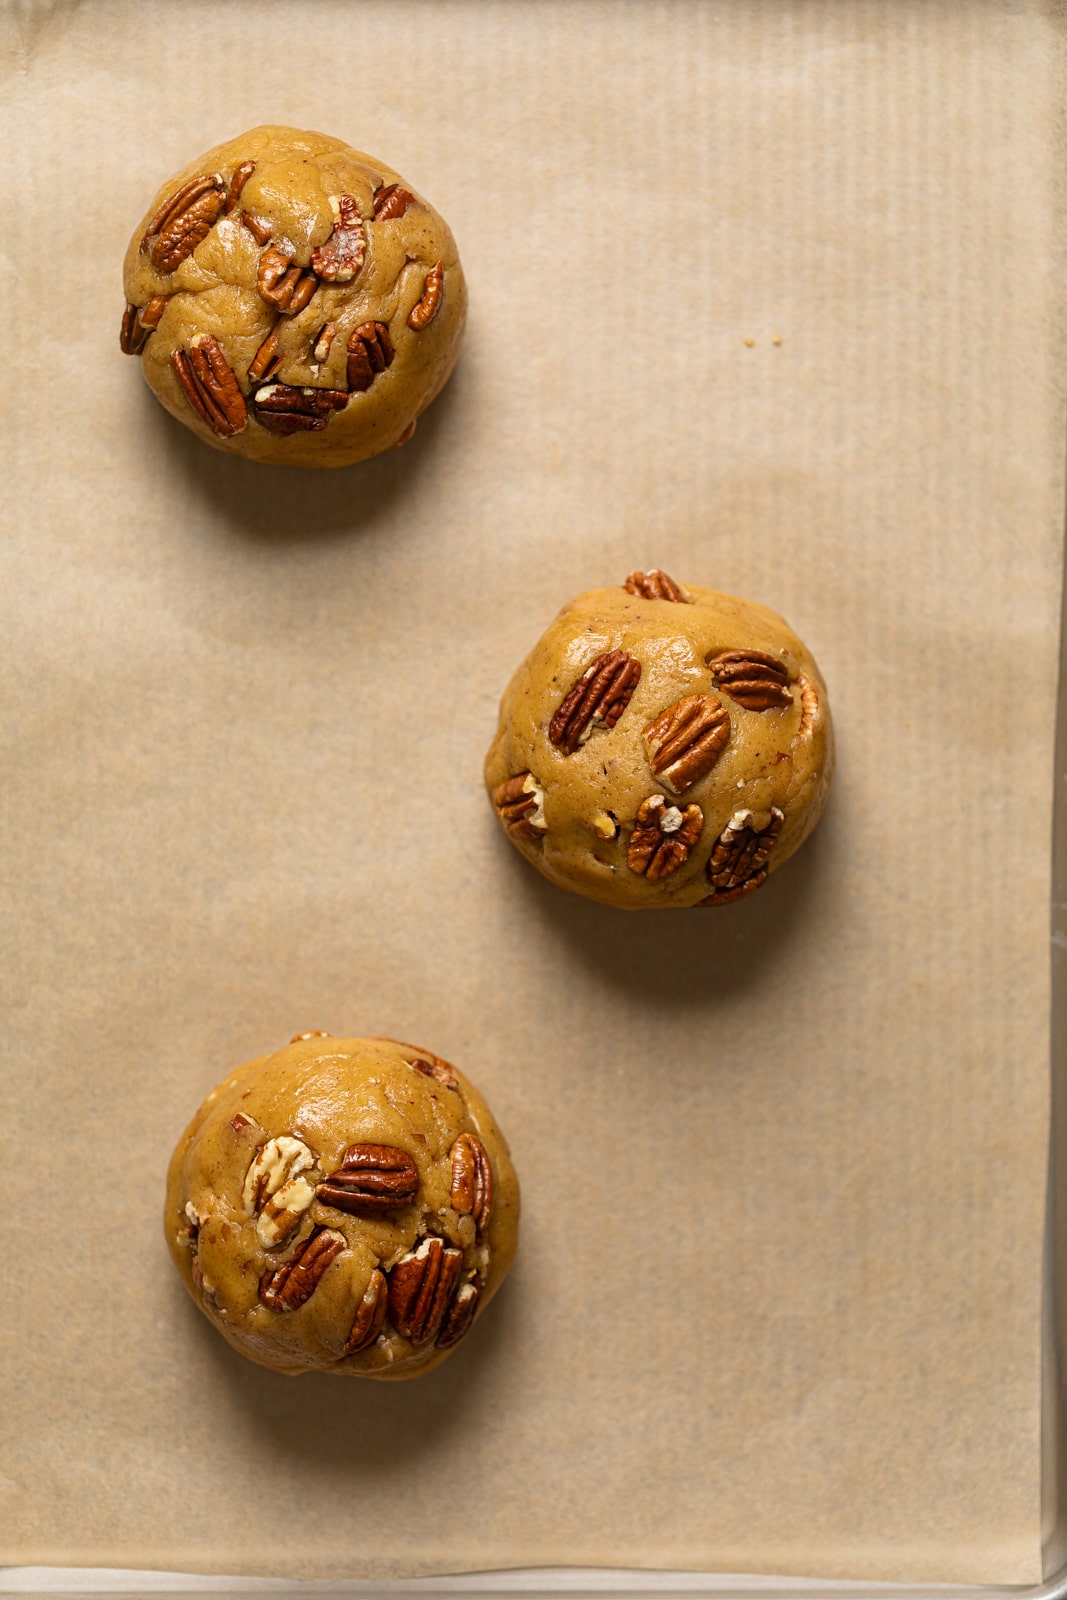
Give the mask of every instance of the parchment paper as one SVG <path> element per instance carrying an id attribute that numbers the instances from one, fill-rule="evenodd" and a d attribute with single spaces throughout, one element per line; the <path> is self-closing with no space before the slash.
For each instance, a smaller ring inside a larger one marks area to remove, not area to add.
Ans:
<path id="1" fill-rule="evenodd" d="M 4 11 L 6 600 L 4 1212 L 6 1218 L 0 1560 L 321 1578 L 378 1577 L 556 1562 L 1007 1583 L 1039 1577 L 1039 1326 L 1047 1100 L 1049 823 L 1063 493 L 1061 22 L 1051 6 L 1023 3 L 423 3 L 41 4 Z M 525 1189 L 524 1241 L 512 1280 L 461 1350 L 432 1378 L 400 1387 L 278 1377 L 240 1361 L 194 1312 L 164 1256 L 160 1214 L 166 1157 L 197 1100 L 229 1067 L 311 1028 L 413 1037 L 465 1067 L 483 1087 L 509 1136 Z M 834 796 L 816 837 L 754 899 L 714 913 L 625 915 L 562 895 L 507 847 L 480 789 L 480 764 L 506 677 L 564 599 L 648 565 L 773 604 L 812 646 L 829 684 L 841 755 Z M 118 346 L 121 252 L 157 184 L 201 150 L 265 119 L 334 131 L 410 176 L 452 224 L 472 287 L 470 335 L 455 379 L 404 450 L 337 475 L 254 468 L 212 453 L 163 414 Z"/>

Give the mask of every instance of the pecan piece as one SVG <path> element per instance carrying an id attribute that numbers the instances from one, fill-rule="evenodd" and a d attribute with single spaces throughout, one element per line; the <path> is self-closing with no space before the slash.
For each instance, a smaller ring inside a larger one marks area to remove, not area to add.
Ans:
<path id="1" fill-rule="evenodd" d="M 366 236 L 357 203 L 350 194 L 330 195 L 330 203 L 334 216 L 334 229 L 323 244 L 311 253 L 311 268 L 318 278 L 331 283 L 346 283 L 352 281 L 362 269 L 366 252 Z"/>
<path id="2" fill-rule="evenodd" d="M 547 829 L 544 813 L 544 791 L 529 771 L 509 778 L 494 790 L 492 798 L 499 817 L 511 837 L 541 842 Z"/>
<path id="3" fill-rule="evenodd" d="M 650 882 L 658 882 L 675 872 L 687 859 L 702 830 L 703 814 L 699 806 L 690 803 L 683 811 L 674 806 L 668 807 L 663 794 L 654 794 L 644 800 L 639 809 L 627 851 L 627 866 Z"/>
<path id="4" fill-rule="evenodd" d="M 343 1355 L 357 1354 L 370 1346 L 378 1336 L 385 1316 L 388 1300 L 388 1286 L 385 1277 L 380 1270 L 375 1269 L 372 1273 L 366 1290 L 357 1308 L 350 1332 L 343 1348 Z"/>
<path id="5" fill-rule="evenodd" d="M 146 252 L 151 239 L 158 235 L 150 252 L 150 261 L 155 268 L 165 274 L 170 274 L 191 254 L 207 235 L 222 209 L 225 198 L 225 190 L 220 173 L 201 175 L 190 179 L 163 203 L 149 223 L 141 242 L 140 250 Z"/>
<path id="6" fill-rule="evenodd" d="M 262 298 L 277 309 L 283 315 L 292 316 L 306 307 L 318 287 L 318 278 L 312 273 L 306 272 L 292 262 L 291 257 L 272 244 L 265 250 L 258 267 L 257 286 Z"/>
<path id="7" fill-rule="evenodd" d="M 197 334 L 192 341 L 188 351 L 176 350 L 170 355 L 171 364 L 187 398 L 204 422 L 220 437 L 230 437 L 243 430 L 247 422 L 247 407 L 233 370 L 226 359 L 218 342 L 211 334 Z"/>
<path id="8" fill-rule="evenodd" d="M 801 712 L 800 722 L 795 738 L 798 740 L 810 737 L 820 712 L 820 701 L 814 685 L 807 677 L 802 675 L 797 679 L 800 700 Z"/>
<path id="9" fill-rule="evenodd" d="M 347 381 L 350 392 L 363 392 L 369 388 L 375 376 L 391 364 L 395 354 L 387 325 L 381 322 L 369 321 L 358 326 L 350 336 L 347 348 Z"/>
<path id="10" fill-rule="evenodd" d="M 252 407 L 255 420 L 269 432 L 279 435 L 290 435 L 299 431 L 318 431 L 325 427 L 332 413 L 345 407 L 349 398 L 347 391 L 295 387 L 283 384 L 273 384 L 259 390 L 253 398 Z"/>
<path id="11" fill-rule="evenodd" d="M 718 688 L 745 709 L 760 712 L 773 708 L 785 708 L 792 703 L 788 687 L 789 675 L 787 666 L 779 657 L 753 650 L 727 650 L 709 653 L 706 660 Z"/>
<path id="12" fill-rule="evenodd" d="M 417 332 L 425 329 L 432 321 L 439 309 L 443 293 L 444 270 L 442 261 L 438 261 L 426 276 L 421 297 L 409 313 L 407 320 L 408 326 Z"/>
<path id="13" fill-rule="evenodd" d="M 479 1242 L 488 1225 L 492 1210 L 493 1192 L 493 1178 L 491 1162 L 484 1145 L 477 1135 L 467 1132 L 458 1136 L 450 1151 L 451 1171 L 450 1206 L 459 1213 L 469 1213 L 475 1222 L 476 1238 Z"/>
<path id="14" fill-rule="evenodd" d="M 427 1054 L 428 1060 L 421 1057 L 412 1060 L 409 1064 L 422 1074 L 431 1078 L 445 1087 L 458 1092 L 459 1084 L 454 1072 L 448 1063 L 439 1058 Z"/>
<path id="15" fill-rule="evenodd" d="M 686 594 L 676 582 L 660 569 L 652 569 L 647 573 L 635 570 L 628 576 L 623 586 L 628 593 L 651 600 L 664 600 L 677 603 L 686 603 Z"/>
<path id="16" fill-rule="evenodd" d="M 729 740 L 731 730 L 730 717 L 714 695 L 695 695 L 682 698 L 667 708 L 644 730 L 643 739 L 653 772 L 672 793 L 681 794 L 711 771 Z"/>
<path id="17" fill-rule="evenodd" d="M 128 304 L 122 320 L 120 336 L 120 346 L 124 353 L 136 355 L 140 353 L 152 332 L 159 324 L 167 303 L 168 296 L 155 296 L 142 308 Z"/>
<path id="18" fill-rule="evenodd" d="M 373 198 L 373 221 L 393 220 L 400 217 L 415 201 L 414 196 L 409 191 L 397 184 L 381 185 L 375 190 Z"/>
<path id="19" fill-rule="evenodd" d="M 272 236 L 271 226 L 265 221 L 246 211 L 242 211 L 240 220 L 256 241 L 262 245 L 268 243 Z"/>
<path id="20" fill-rule="evenodd" d="M 327 321 L 314 339 L 312 350 L 314 362 L 321 366 L 328 358 L 336 332 L 336 324 L 332 321 Z"/>
<path id="21" fill-rule="evenodd" d="M 768 874 L 768 858 L 784 824 L 784 813 L 775 806 L 763 828 L 755 827 L 755 814 L 750 810 L 741 810 L 733 815 L 717 841 L 707 865 L 707 875 L 714 892 L 698 903 L 702 906 L 721 905 L 750 894 L 762 885 Z"/>
<path id="22" fill-rule="evenodd" d="M 266 337 L 256 352 L 247 370 L 247 379 L 254 384 L 260 384 L 272 377 L 280 364 L 279 345 L 279 335 L 276 327 Z"/>
<path id="23" fill-rule="evenodd" d="M 460 1249 L 446 1245 L 440 1237 L 430 1235 L 398 1261 L 389 1275 L 388 1307 L 390 1319 L 398 1333 L 417 1345 L 433 1339 L 440 1330 L 461 1270 L 463 1253 Z"/>
<path id="24" fill-rule="evenodd" d="M 466 1334 L 473 1320 L 484 1285 L 480 1275 L 474 1274 L 467 1282 L 463 1283 L 457 1291 L 449 1307 L 436 1342 L 437 1347 L 443 1349 L 451 1348 Z"/>
<path id="25" fill-rule="evenodd" d="M 317 1163 L 315 1155 L 302 1141 L 291 1135 L 281 1135 L 271 1139 L 257 1151 L 247 1171 L 242 1190 L 242 1201 L 247 1212 L 256 1215 L 256 1236 L 265 1249 L 273 1248 L 289 1239 L 299 1226 L 301 1218 L 315 1197 L 314 1183 L 304 1174 L 313 1173 Z"/>
<path id="26" fill-rule="evenodd" d="M 347 1245 L 342 1233 L 326 1228 L 317 1228 L 299 1244 L 291 1257 L 277 1268 L 263 1274 L 259 1283 L 259 1299 L 270 1311 L 287 1312 L 296 1310 L 306 1303 L 317 1288 L 329 1266 Z"/>
<path id="27" fill-rule="evenodd" d="M 345 1150 L 340 1168 L 317 1186 L 317 1197 L 322 1203 L 352 1215 L 383 1213 L 401 1207 L 416 1196 L 419 1185 L 418 1169 L 411 1156 L 395 1147 L 369 1143 L 355 1143 Z"/>
<path id="28" fill-rule="evenodd" d="M 599 721 L 608 729 L 614 728 L 630 701 L 641 675 L 641 663 L 622 649 L 617 649 L 599 655 L 565 697 L 549 726 L 549 737 L 552 743 L 560 745 L 567 755 L 573 754 L 591 733 L 593 721 Z"/>
<path id="29" fill-rule="evenodd" d="M 315 1038 L 325 1038 L 334 1037 L 328 1031 L 322 1030 L 307 1030 L 294 1036 L 289 1043 L 303 1042 Z"/>
<path id="30" fill-rule="evenodd" d="M 247 160 L 239 165 L 233 172 L 230 183 L 225 204 L 225 214 L 229 215 L 234 209 L 246 183 L 254 171 L 256 166 L 255 160 Z"/>

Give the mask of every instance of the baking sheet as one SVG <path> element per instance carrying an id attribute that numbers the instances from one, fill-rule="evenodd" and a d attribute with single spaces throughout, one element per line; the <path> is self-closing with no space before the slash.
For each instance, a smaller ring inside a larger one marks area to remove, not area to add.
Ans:
<path id="1" fill-rule="evenodd" d="M 18 317 L 8 347 L 5 966 L 12 998 L 3 1087 L 18 1268 L 4 1328 L 0 1560 L 316 1578 L 371 1577 L 558 1563 L 1010 1583 L 1039 1577 L 1039 1316 L 1047 1111 L 1049 834 L 1063 495 L 1061 15 L 1035 4 L 417 4 L 48 5 L 5 14 L 6 280 Z M 525 1236 L 513 1279 L 460 1352 L 427 1381 L 397 1388 L 276 1377 L 240 1362 L 192 1312 L 163 1255 L 159 1213 L 168 1150 L 202 1093 L 231 1066 L 310 1027 L 415 1037 L 471 1071 L 498 1112 L 524 1180 Z M 458 373 L 403 452 L 330 476 L 256 469 L 211 453 L 162 414 L 117 348 L 122 248 L 161 178 L 219 139 L 273 119 L 335 131 L 408 175 L 452 223 L 472 288 L 471 325 Z M 560 895 L 507 850 L 478 785 L 506 675 L 565 598 L 649 565 L 775 605 L 813 648 L 831 688 L 841 768 L 817 836 L 752 900 L 708 916 L 624 915 Z"/>

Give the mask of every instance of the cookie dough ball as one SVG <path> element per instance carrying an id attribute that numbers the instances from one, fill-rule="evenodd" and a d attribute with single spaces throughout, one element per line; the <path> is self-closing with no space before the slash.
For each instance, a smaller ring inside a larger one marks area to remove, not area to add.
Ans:
<path id="1" fill-rule="evenodd" d="M 798 848 L 817 823 L 826 799 L 834 760 L 826 689 L 812 656 L 779 615 L 768 608 L 708 589 L 684 588 L 656 569 L 632 574 L 618 587 L 587 592 L 566 605 L 520 667 L 502 698 L 499 727 L 485 763 L 486 788 L 511 842 L 547 877 L 562 887 L 614 906 L 632 909 L 724 905 L 751 894 Z"/>
<path id="2" fill-rule="evenodd" d="M 165 1230 L 172 1257 L 194 1301 L 235 1350 L 284 1374 L 312 1370 L 383 1379 L 412 1378 L 438 1365 L 461 1339 L 498 1289 L 516 1252 L 519 1192 L 508 1149 L 483 1098 L 462 1074 L 426 1050 L 382 1038 L 337 1038 L 317 1033 L 299 1035 L 288 1047 L 239 1068 L 210 1093 L 177 1144 L 168 1175 Z"/>
<path id="3" fill-rule="evenodd" d="M 466 315 L 466 288 L 453 237 L 443 219 L 392 168 L 323 134 L 265 125 L 206 153 L 163 185 L 130 242 L 124 265 L 126 308 L 121 327 L 121 349 L 141 358 L 145 379 L 167 410 L 216 448 L 268 463 L 344 467 L 407 441 L 419 416 L 445 384 L 457 357 Z"/>

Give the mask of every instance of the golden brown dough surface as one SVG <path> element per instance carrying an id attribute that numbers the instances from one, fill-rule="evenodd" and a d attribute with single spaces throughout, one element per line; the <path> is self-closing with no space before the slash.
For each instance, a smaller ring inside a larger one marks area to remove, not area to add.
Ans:
<path id="1" fill-rule="evenodd" d="M 498 1289 L 516 1252 L 519 1188 L 507 1146 L 483 1098 L 462 1074 L 428 1051 L 386 1039 L 342 1039 L 316 1034 L 300 1036 L 284 1049 L 238 1068 L 208 1095 L 176 1146 L 168 1177 L 164 1230 L 173 1259 L 193 1300 L 236 1350 L 260 1364 L 291 1374 L 313 1369 L 381 1379 L 416 1377 L 443 1361 Z"/>
<path id="2" fill-rule="evenodd" d="M 812 655 L 779 615 L 765 607 L 708 589 L 684 588 L 656 569 L 631 574 L 624 585 L 583 593 L 564 607 L 513 677 L 502 698 L 498 730 L 484 765 L 487 790 L 509 838 L 534 866 L 559 886 L 612 905 L 630 909 L 724 905 L 751 894 L 797 849 L 819 821 L 833 768 L 832 730 L 825 686 Z"/>
<path id="3" fill-rule="evenodd" d="M 211 446 L 260 461 L 311 466 L 345 466 L 407 441 L 418 417 L 445 384 L 457 357 L 466 315 L 466 288 L 453 236 L 442 218 L 393 169 L 329 136 L 265 125 L 211 150 L 164 183 L 130 242 L 123 269 L 127 305 L 120 334 L 123 351 L 141 355 L 144 378 L 165 407 Z"/>

